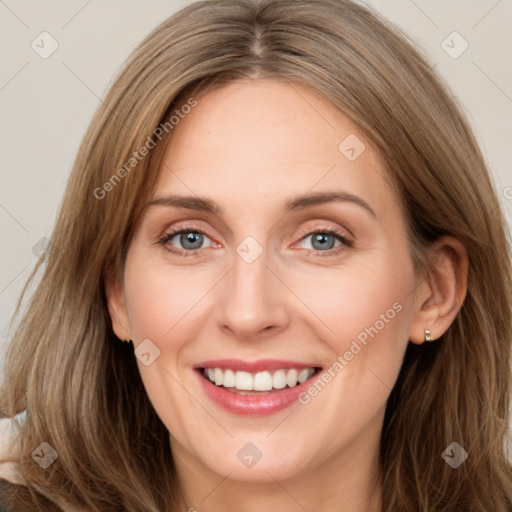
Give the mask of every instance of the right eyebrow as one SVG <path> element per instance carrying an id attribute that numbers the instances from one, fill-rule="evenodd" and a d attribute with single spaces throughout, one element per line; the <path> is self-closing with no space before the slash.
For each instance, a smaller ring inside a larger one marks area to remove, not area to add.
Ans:
<path id="1" fill-rule="evenodd" d="M 148 208 L 156 206 L 162 206 L 189 209 L 208 212 L 218 216 L 221 214 L 221 211 L 215 203 L 209 199 L 192 196 L 166 196 L 164 197 L 158 197 L 150 201 L 145 208 Z"/>

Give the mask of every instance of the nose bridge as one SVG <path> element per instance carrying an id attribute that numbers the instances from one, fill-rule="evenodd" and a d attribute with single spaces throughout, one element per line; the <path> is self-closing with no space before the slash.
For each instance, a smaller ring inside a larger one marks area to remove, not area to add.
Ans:
<path id="1" fill-rule="evenodd" d="M 223 327 L 227 327 L 240 337 L 248 338 L 255 335 L 259 332 L 271 327 L 275 330 L 284 326 L 287 321 L 286 308 L 284 302 L 285 298 L 276 285 L 275 278 L 267 266 L 271 264 L 269 251 L 265 249 L 253 237 L 248 237 L 238 245 L 234 254 L 232 270 L 227 277 L 223 293 L 225 294 L 220 321 Z"/>
<path id="2" fill-rule="evenodd" d="M 237 247 L 236 254 L 233 261 L 232 283 L 233 289 L 239 300 L 247 300 L 252 301 L 257 300 L 263 302 L 264 297 L 267 292 L 268 278 L 268 270 L 267 266 L 269 262 L 268 251 L 264 251 L 262 247 L 260 252 L 255 247 L 251 247 L 250 243 L 244 242 Z"/>

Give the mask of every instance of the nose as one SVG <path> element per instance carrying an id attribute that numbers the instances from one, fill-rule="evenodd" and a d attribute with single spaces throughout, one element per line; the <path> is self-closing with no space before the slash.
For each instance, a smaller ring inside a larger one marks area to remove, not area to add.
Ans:
<path id="1" fill-rule="evenodd" d="M 257 259 L 249 263 L 235 253 L 233 267 L 222 283 L 218 305 L 218 324 L 221 329 L 242 341 L 253 341 L 264 336 L 275 335 L 288 327 L 290 319 L 287 304 L 287 288 L 277 276 L 275 270 L 269 268 L 268 251 L 264 251 Z"/>

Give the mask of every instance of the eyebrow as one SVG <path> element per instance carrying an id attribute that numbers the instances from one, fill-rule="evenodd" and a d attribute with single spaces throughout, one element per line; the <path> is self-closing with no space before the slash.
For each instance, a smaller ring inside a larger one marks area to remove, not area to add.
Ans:
<path id="1" fill-rule="evenodd" d="M 284 204 L 284 213 L 302 210 L 317 205 L 333 202 L 347 202 L 355 204 L 365 209 L 376 219 L 377 215 L 367 202 L 358 196 L 342 191 L 326 192 L 312 193 L 289 198 Z M 218 216 L 222 215 L 222 211 L 215 202 L 207 198 L 203 198 L 196 196 L 184 196 L 170 195 L 172 196 L 158 197 L 150 201 L 146 206 L 146 208 L 157 206 L 174 207 L 207 212 Z"/>

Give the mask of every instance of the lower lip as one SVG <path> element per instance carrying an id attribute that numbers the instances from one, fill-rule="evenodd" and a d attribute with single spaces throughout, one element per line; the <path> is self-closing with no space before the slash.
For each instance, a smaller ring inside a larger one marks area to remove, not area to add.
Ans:
<path id="1" fill-rule="evenodd" d="M 262 416 L 272 414 L 284 409 L 294 403 L 300 394 L 305 391 L 311 385 L 312 379 L 316 378 L 318 373 L 313 374 L 308 380 L 292 388 L 286 387 L 280 390 L 254 395 L 243 395 L 227 390 L 221 386 L 217 386 L 203 376 L 202 370 L 196 371 L 195 372 L 200 380 L 202 386 L 208 397 L 214 402 L 228 411 L 239 415 L 252 416 Z"/>

